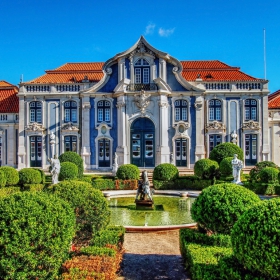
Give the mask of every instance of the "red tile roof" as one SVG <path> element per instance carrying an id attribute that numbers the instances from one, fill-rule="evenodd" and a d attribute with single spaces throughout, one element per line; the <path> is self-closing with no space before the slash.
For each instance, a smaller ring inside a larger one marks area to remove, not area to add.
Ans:
<path id="1" fill-rule="evenodd" d="M 15 86 L 5 81 L 0 81 L 0 113 L 18 113 L 19 111 L 19 100 L 17 96 L 18 90 L 19 89 Z"/>
<path id="2" fill-rule="evenodd" d="M 280 90 L 277 91 L 273 93 L 268 96 L 268 108 L 271 109 L 280 109 Z"/>

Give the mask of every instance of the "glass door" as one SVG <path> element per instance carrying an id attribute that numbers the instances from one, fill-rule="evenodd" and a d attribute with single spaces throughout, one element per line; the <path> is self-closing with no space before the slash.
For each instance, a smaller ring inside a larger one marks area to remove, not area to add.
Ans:
<path id="1" fill-rule="evenodd" d="M 180 139 L 176 139 L 175 143 L 175 147 L 176 151 L 175 152 L 176 166 L 186 166 L 187 164 L 187 140 L 183 138 L 178 138 Z"/>
<path id="2" fill-rule="evenodd" d="M 42 137 L 40 136 L 33 136 L 31 137 L 30 138 L 30 167 L 41 167 L 42 165 Z"/>
<path id="3" fill-rule="evenodd" d="M 246 134 L 245 137 L 245 164 L 248 165 L 255 165 L 257 162 L 257 135 L 255 134 Z"/>
<path id="4" fill-rule="evenodd" d="M 98 141 L 98 151 L 99 167 L 110 167 L 110 140 L 106 139 L 102 139 Z"/>

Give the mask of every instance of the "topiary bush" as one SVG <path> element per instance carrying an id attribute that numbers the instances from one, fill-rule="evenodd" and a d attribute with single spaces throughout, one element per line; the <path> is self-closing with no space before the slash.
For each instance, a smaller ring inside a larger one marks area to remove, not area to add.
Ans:
<path id="1" fill-rule="evenodd" d="M 75 220 L 74 212 L 67 203 L 56 197 L 43 193 L 34 193 L 24 192 L 14 194 L 0 199 L 0 271 L 1 279 L 55 279 L 62 264 L 68 256 L 70 244 L 74 234 Z"/>
<path id="2" fill-rule="evenodd" d="M 76 219 L 77 225 L 79 230 L 85 229 L 91 231 L 97 231 L 102 229 L 107 226 L 110 220 L 110 212 L 107 201 L 104 197 L 101 191 L 93 188 L 90 183 L 79 181 L 67 180 L 52 186 L 50 189 L 54 194 L 68 202 L 74 210 L 76 215 Z"/>
<path id="3" fill-rule="evenodd" d="M 59 156 L 59 159 L 61 163 L 64 162 L 71 162 L 78 166 L 78 176 L 80 179 L 83 175 L 84 169 L 83 158 L 82 160 L 81 156 L 74 152 L 70 151 L 64 153 Z"/>
<path id="4" fill-rule="evenodd" d="M 1 169 L 0 171 L 0 188 L 5 187 L 7 180 L 5 174 Z"/>
<path id="5" fill-rule="evenodd" d="M 203 189 L 201 193 L 192 205 L 191 212 L 192 217 L 200 226 L 208 231 L 215 233 L 228 234 L 230 233 L 233 226 L 238 219 L 246 210 L 260 202 L 260 198 L 253 192 L 241 186 L 230 183 L 224 183 L 211 186 L 205 189 Z"/>
<path id="6" fill-rule="evenodd" d="M 135 165 L 131 164 L 122 164 L 118 169 L 116 173 L 116 177 L 119 179 L 125 180 L 134 179 L 138 180 L 139 178 L 140 172 L 139 168 Z"/>
<path id="7" fill-rule="evenodd" d="M 260 175 L 261 170 L 267 167 L 269 167 L 278 168 L 278 167 L 274 162 L 270 161 L 265 161 L 261 162 L 258 162 L 255 166 L 255 167 L 250 170 L 250 177 L 251 181 L 256 182 L 260 182 L 259 173 Z"/>
<path id="8" fill-rule="evenodd" d="M 251 208 L 242 215 L 233 228 L 231 236 L 234 255 L 244 267 L 252 271 L 256 271 L 265 276 L 265 279 L 279 279 L 280 263 L 280 199 L 275 197 L 274 199 L 266 200 Z"/>
<path id="9" fill-rule="evenodd" d="M 209 155 L 209 159 L 217 161 L 220 164 L 221 161 L 225 158 L 234 156 L 234 154 L 237 154 L 238 159 L 242 160 L 243 161 L 244 160 L 244 156 L 243 151 L 240 147 L 234 144 L 229 142 L 225 142 L 225 143 L 218 144 L 210 153 Z"/>
<path id="10" fill-rule="evenodd" d="M 6 182 L 6 186 L 10 186 L 17 185 L 19 181 L 19 176 L 18 172 L 15 168 L 8 166 L 4 166 L 0 168 L 0 170 L 4 172 L 7 181 Z"/>
<path id="11" fill-rule="evenodd" d="M 71 162 L 62 162 L 61 165 L 61 167 L 59 175 L 59 181 L 68 180 L 74 179 L 77 178 L 78 174 L 78 166 Z"/>
<path id="12" fill-rule="evenodd" d="M 40 172 L 41 176 L 41 182 L 39 183 L 44 184 L 45 184 L 46 180 L 46 176 L 43 170 L 38 168 L 32 168 Z"/>
<path id="13" fill-rule="evenodd" d="M 231 162 L 233 159 L 233 157 L 226 157 L 228 158 L 224 158 L 220 163 L 219 166 L 219 170 L 221 174 L 221 176 L 225 177 L 230 176 L 233 174 L 232 164 Z"/>
<path id="14" fill-rule="evenodd" d="M 153 176 L 153 180 L 170 181 L 176 180 L 179 176 L 179 172 L 177 167 L 172 164 L 168 163 L 164 163 L 157 165 L 154 169 Z"/>
<path id="15" fill-rule="evenodd" d="M 219 164 L 215 161 L 208 159 L 201 159 L 197 161 L 194 166 L 194 174 L 200 178 L 201 179 L 213 179 L 213 178 L 218 176 Z"/>
<path id="16" fill-rule="evenodd" d="M 42 180 L 41 173 L 37 169 L 31 168 L 24 168 L 19 171 L 19 184 L 23 185 L 24 184 L 40 184 Z"/>
<path id="17" fill-rule="evenodd" d="M 260 182 L 263 183 L 278 183 L 278 178 L 279 170 L 277 168 L 271 167 L 266 167 L 262 169 L 259 174 Z"/>

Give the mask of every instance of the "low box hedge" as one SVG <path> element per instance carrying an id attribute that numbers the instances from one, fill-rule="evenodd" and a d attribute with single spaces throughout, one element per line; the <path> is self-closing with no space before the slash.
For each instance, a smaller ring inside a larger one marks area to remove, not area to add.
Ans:
<path id="1" fill-rule="evenodd" d="M 115 185 L 115 189 L 118 190 L 134 190 L 138 189 L 138 180 L 132 179 L 130 179 L 124 180 L 117 179 L 114 181 Z"/>
<path id="2" fill-rule="evenodd" d="M 26 191 L 35 192 L 42 191 L 44 188 L 44 184 L 24 184 L 22 187 L 22 191 Z"/>
<path id="3" fill-rule="evenodd" d="M 100 178 L 96 177 L 98 178 L 92 178 L 92 179 L 91 183 L 94 188 L 101 190 L 114 190 L 115 188 L 115 184 L 113 180 L 111 179 L 106 179 Z"/>
<path id="4" fill-rule="evenodd" d="M 266 183 L 250 182 L 248 181 L 243 183 L 243 186 L 249 189 L 257 194 L 264 195 L 280 195 L 280 186 L 279 184 L 271 183 Z"/>

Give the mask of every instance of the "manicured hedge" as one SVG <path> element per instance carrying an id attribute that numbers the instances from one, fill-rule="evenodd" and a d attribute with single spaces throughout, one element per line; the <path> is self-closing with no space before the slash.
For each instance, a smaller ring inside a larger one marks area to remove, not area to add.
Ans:
<path id="1" fill-rule="evenodd" d="M 61 165 L 61 167 L 59 175 L 59 181 L 68 180 L 72 180 L 77 178 L 78 176 L 78 168 L 76 164 L 71 162 L 62 162 Z"/>
<path id="2" fill-rule="evenodd" d="M 21 192 L 21 188 L 19 186 L 15 187 L 17 186 L 14 186 L 10 187 L 0 188 L 0 198 L 8 196 L 15 193 L 19 193 Z"/>
<path id="3" fill-rule="evenodd" d="M 274 194 L 280 195 L 280 185 L 275 183 L 264 183 L 252 182 L 248 181 L 250 182 L 245 182 L 244 181 L 243 186 L 257 194 L 264 195 L 276 195 Z"/>
<path id="4" fill-rule="evenodd" d="M 24 191 L 37 192 L 43 191 L 44 187 L 44 184 L 24 184 L 22 187 L 23 192 Z"/>
<path id="5" fill-rule="evenodd" d="M 92 185 L 95 189 L 104 190 L 114 190 L 115 188 L 115 182 L 111 179 L 96 178 L 92 178 L 92 182 L 91 180 Z"/>
<path id="6" fill-rule="evenodd" d="M 278 168 L 278 167 L 274 162 L 270 161 L 261 161 L 263 162 L 258 162 L 255 166 L 255 167 L 250 170 L 250 180 L 253 182 L 260 182 L 259 173 L 260 175 L 261 170 L 267 167 L 269 167 Z"/>
<path id="7" fill-rule="evenodd" d="M 4 167 L 0 167 L 0 170 L 4 172 L 6 177 L 6 186 L 10 186 L 17 185 L 19 181 L 19 176 L 18 172 L 15 168 L 8 166 L 2 166 Z"/>
<path id="8" fill-rule="evenodd" d="M 67 151 L 59 156 L 59 159 L 61 163 L 64 162 L 71 162 L 75 164 L 78 168 L 78 177 L 81 178 L 83 177 L 84 167 L 83 160 L 80 155 L 79 155 L 76 153 L 71 151 Z"/>
<path id="9" fill-rule="evenodd" d="M 58 196 L 68 202 L 75 211 L 76 215 L 76 219 L 79 230 L 86 229 L 94 232 L 102 229 L 106 227 L 110 220 L 110 212 L 107 201 L 104 197 L 101 191 L 93 188 L 89 183 L 78 181 L 67 180 L 60 183 L 52 186 L 49 190 Z"/>
<path id="10" fill-rule="evenodd" d="M 116 177 L 119 179 L 126 180 L 132 179 L 139 180 L 140 171 L 138 167 L 136 165 L 130 164 L 122 164 L 118 169 L 116 173 Z"/>
<path id="11" fill-rule="evenodd" d="M 220 163 L 224 158 L 233 157 L 235 153 L 239 159 L 243 161 L 244 157 L 243 150 L 238 146 L 234 144 L 229 142 L 225 142 L 225 143 L 218 144 L 210 153 L 209 155 L 209 159 L 216 161 L 220 164 Z"/>
<path id="12" fill-rule="evenodd" d="M 116 191 L 117 190 L 136 190 L 138 187 L 138 180 L 132 179 L 128 180 L 115 180 L 114 182 Z"/>
<path id="13" fill-rule="evenodd" d="M 24 168 L 19 171 L 19 184 L 23 185 L 26 184 L 40 184 L 42 180 L 41 172 L 37 169 L 31 168 Z"/>
<path id="14" fill-rule="evenodd" d="M 278 184 L 278 176 L 279 172 L 278 168 L 270 167 L 264 167 L 259 173 L 259 177 L 261 182 L 264 183 L 274 183 Z"/>
<path id="15" fill-rule="evenodd" d="M 0 171 L 0 188 L 6 187 L 5 186 L 7 181 L 5 173 L 1 170 Z"/>
<path id="16" fill-rule="evenodd" d="M 231 235 L 234 255 L 238 260 L 243 266 L 252 271 L 256 271 L 263 275 L 268 279 L 279 279 L 280 263 L 280 198 L 273 198 L 275 199 L 266 200 L 253 207 L 243 214 L 234 226 Z"/>
<path id="17" fill-rule="evenodd" d="M 43 170 L 38 168 L 32 168 L 40 172 L 41 176 L 41 180 L 40 184 L 45 184 L 46 180 L 46 176 Z"/>
<path id="18" fill-rule="evenodd" d="M 233 171 L 232 164 L 233 157 L 228 157 L 226 158 L 225 158 L 220 162 L 219 166 L 219 170 L 221 174 L 221 177 L 225 177 L 232 176 Z"/>
<path id="19" fill-rule="evenodd" d="M 34 193 L 24 192 L 22 193 L 16 193 L 0 199 L 0 274 L 2 279 L 54 279 L 57 275 L 62 263 L 68 256 L 69 246 L 74 234 L 75 217 L 72 209 L 67 203 L 57 197 L 42 193 Z"/>
<path id="20" fill-rule="evenodd" d="M 208 159 L 201 159 L 197 161 L 196 162 L 194 166 L 194 174 L 200 178 L 201 179 L 213 179 L 213 178 L 218 176 L 219 165 L 216 161 Z"/>
<path id="21" fill-rule="evenodd" d="M 177 167 L 172 164 L 168 163 L 162 163 L 164 164 L 160 164 L 155 167 L 153 173 L 153 181 L 155 180 L 168 181 L 172 181 L 176 180 L 179 176 L 179 172 Z"/>
<path id="22" fill-rule="evenodd" d="M 229 234 L 234 224 L 238 219 L 246 210 L 260 202 L 259 197 L 251 191 L 241 186 L 230 183 L 224 183 L 211 186 L 205 189 L 203 189 L 201 193 L 192 205 L 191 212 L 192 217 L 200 226 L 208 231 L 215 233 Z"/>

